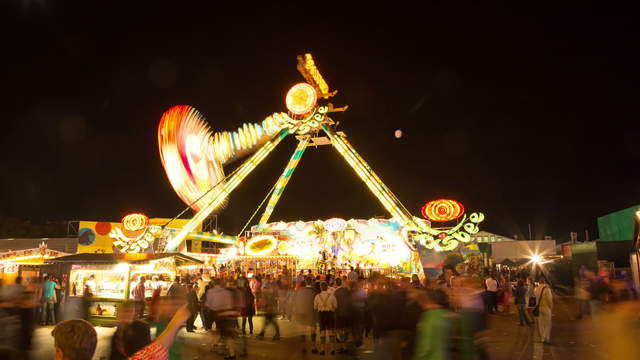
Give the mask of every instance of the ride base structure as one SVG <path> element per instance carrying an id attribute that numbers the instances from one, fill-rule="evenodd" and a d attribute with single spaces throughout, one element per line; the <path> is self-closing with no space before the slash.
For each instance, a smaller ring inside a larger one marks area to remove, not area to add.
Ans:
<path id="1" fill-rule="evenodd" d="M 274 113 L 260 123 L 245 124 L 235 132 L 222 132 L 212 133 L 201 114 L 189 105 L 174 106 L 164 113 L 159 124 L 158 137 L 160 154 L 167 175 L 176 192 L 196 213 L 177 231 L 145 231 L 141 236 L 156 237 L 159 251 L 172 252 L 182 247 L 186 238 L 190 236 L 206 218 L 221 209 L 234 189 L 289 135 L 295 136 L 298 143 L 287 165 L 267 196 L 265 209 L 258 222 L 244 237 L 242 233 L 235 237 L 209 234 L 208 240 L 235 245 L 241 255 L 276 253 L 303 256 L 301 251 L 296 252 L 296 248 L 313 248 L 312 252 L 351 253 L 347 260 L 356 260 L 364 253 L 381 257 L 385 254 L 372 248 L 385 248 L 385 242 L 393 243 L 393 248 L 401 248 L 402 258 L 416 258 L 418 248 L 428 252 L 449 252 L 471 241 L 471 236 L 479 231 L 478 224 L 484 220 L 484 215 L 478 212 L 460 215 L 455 226 L 440 228 L 432 227 L 430 222 L 412 215 L 349 142 L 345 134 L 336 130 L 336 124 L 329 115 L 345 111 L 348 106 L 338 107 L 327 101 L 338 92 L 331 91 L 316 66 L 311 53 L 298 57 L 297 68 L 306 81 L 294 85 L 286 95 L 287 112 Z M 394 235 L 388 237 L 374 229 L 370 236 L 379 240 L 370 247 L 358 243 L 359 235 L 370 230 L 357 230 L 359 224 L 370 223 L 371 229 L 381 226 L 379 221 L 330 219 L 325 221 L 284 223 L 269 223 L 270 217 L 307 147 L 330 144 L 344 159 L 388 212 L 390 217 L 385 224 Z M 223 165 L 239 157 L 251 153 L 235 170 L 225 176 Z M 307 239 L 297 244 L 288 240 L 301 237 Z M 312 246 L 313 241 L 325 244 L 319 248 Z M 344 235 L 353 230 L 355 235 Z M 171 221 L 164 225 L 167 229 Z"/>

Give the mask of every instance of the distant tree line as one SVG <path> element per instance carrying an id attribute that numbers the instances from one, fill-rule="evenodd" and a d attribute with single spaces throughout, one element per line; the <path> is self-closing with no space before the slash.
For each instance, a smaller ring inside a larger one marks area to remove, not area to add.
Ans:
<path id="1" fill-rule="evenodd" d="M 28 220 L 24 220 L 12 217 L 0 217 L 0 238 L 42 238 L 67 237 L 67 221 L 48 221 L 44 223 L 33 223 Z"/>

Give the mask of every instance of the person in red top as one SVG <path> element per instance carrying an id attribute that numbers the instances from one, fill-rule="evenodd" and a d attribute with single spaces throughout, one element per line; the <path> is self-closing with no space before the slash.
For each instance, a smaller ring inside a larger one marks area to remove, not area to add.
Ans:
<path id="1" fill-rule="evenodd" d="M 150 344 L 134 354 L 129 360 L 168 360 L 168 350 L 172 345 L 178 331 L 184 324 L 188 320 L 191 315 L 186 304 L 175 313 L 175 314 L 163 332 Z"/>

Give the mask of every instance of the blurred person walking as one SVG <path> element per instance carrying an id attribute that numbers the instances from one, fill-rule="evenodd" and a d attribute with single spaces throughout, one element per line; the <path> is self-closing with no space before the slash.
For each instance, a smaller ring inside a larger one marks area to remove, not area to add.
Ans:
<path id="1" fill-rule="evenodd" d="M 36 310 L 38 307 L 38 299 L 36 287 L 38 285 L 33 283 L 33 277 L 32 281 L 28 281 L 27 285 L 21 295 L 16 300 L 16 304 L 19 313 L 21 326 L 21 351 L 25 354 L 23 358 L 27 359 L 28 358 L 27 354 L 31 348 L 33 335 L 36 323 Z"/>
<path id="2" fill-rule="evenodd" d="M 358 348 L 363 345 L 363 336 L 365 325 L 365 314 L 367 303 L 367 292 L 362 288 L 360 281 L 350 283 L 351 305 L 351 312 L 352 310 L 350 328 L 352 336 L 354 348 Z"/>
<path id="3" fill-rule="evenodd" d="M 156 337 L 153 342 L 138 351 L 129 358 L 131 360 L 168 360 L 168 350 L 172 345 L 176 337 L 178 331 L 190 316 L 187 306 L 185 305 L 178 309 L 168 324 L 165 330 Z"/>
<path id="4" fill-rule="evenodd" d="M 499 291 L 500 295 L 500 302 L 503 309 L 503 313 L 507 314 L 511 314 L 511 301 L 513 289 L 512 290 L 512 285 L 510 280 L 510 276 L 506 276 L 502 275 L 499 282 L 500 287 Z"/>
<path id="5" fill-rule="evenodd" d="M 538 302 L 533 312 L 534 316 L 538 313 L 536 324 L 537 332 L 541 341 L 545 344 L 550 344 L 550 337 L 552 322 L 553 296 L 551 289 L 546 283 L 546 280 L 542 277 L 539 281 L 539 285 L 536 290 L 536 297 Z"/>
<path id="6" fill-rule="evenodd" d="M 424 292 L 415 292 L 415 298 L 421 306 L 423 311 L 418 324 L 413 360 L 445 360 L 449 359 L 449 355 L 448 346 L 451 323 L 449 311 L 445 308 L 447 301 L 444 291 L 429 289 Z"/>
<path id="7" fill-rule="evenodd" d="M 185 298 L 179 296 L 161 297 L 158 303 L 157 315 L 152 324 L 151 324 L 156 330 L 156 334 L 161 334 L 168 326 L 171 319 L 178 309 L 185 304 Z M 184 349 L 183 343 L 180 339 L 176 339 L 168 349 L 169 360 L 178 360 L 182 359 L 183 347 Z"/>
<path id="8" fill-rule="evenodd" d="M 313 284 L 313 280 L 309 275 L 305 279 L 305 286 L 296 290 L 293 297 L 292 306 L 292 311 L 294 324 L 302 328 L 303 334 L 301 335 L 302 345 L 302 350 L 305 354 L 309 350 L 313 353 L 317 353 L 316 334 L 316 321 L 317 315 L 314 308 L 315 297 L 317 293 L 314 288 Z"/>
<path id="9" fill-rule="evenodd" d="M 128 354 L 125 350 L 125 340 L 127 340 L 127 336 L 125 336 L 125 329 L 134 321 L 136 313 L 135 312 L 135 305 L 130 302 L 124 302 L 119 307 L 116 315 L 117 317 L 117 322 L 116 329 L 111 339 L 110 360 L 124 360 L 134 353 Z M 149 343 L 143 345 L 145 346 Z"/>
<path id="10" fill-rule="evenodd" d="M 462 338 L 462 354 L 461 359 L 468 360 L 476 359 L 485 360 L 490 359 L 486 347 L 488 337 L 487 330 L 488 329 L 486 307 L 483 300 L 483 283 L 482 279 L 477 279 L 467 276 L 461 277 L 460 287 L 456 289 L 456 301 L 460 310 L 461 319 L 460 326 Z"/>
<path id="11" fill-rule="evenodd" d="M 231 291 L 223 287 L 222 280 L 215 278 L 213 282 L 214 287 L 208 290 L 206 294 L 206 305 L 216 326 L 216 331 L 220 333 L 220 337 L 225 344 L 229 354 L 225 359 L 232 360 L 236 358 L 235 342 L 237 322 L 235 318 L 237 315 L 234 309 L 233 295 Z M 212 342 L 215 346 L 216 341 Z"/>
<path id="12" fill-rule="evenodd" d="M 590 314 L 590 306 L 589 302 L 591 298 L 590 286 L 594 273 L 587 270 L 583 266 L 578 277 L 574 281 L 576 285 L 575 288 L 575 296 L 578 303 L 578 312 L 577 319 L 581 319 L 585 316 Z"/>
<path id="13" fill-rule="evenodd" d="M 262 298 L 264 317 L 264 323 L 262 331 L 256 336 L 260 339 L 264 339 L 266 329 L 270 324 L 274 327 L 275 333 L 273 340 L 280 340 L 280 329 L 276 319 L 278 308 L 278 289 L 275 283 L 273 283 L 267 276 L 267 279 L 262 290 Z"/>

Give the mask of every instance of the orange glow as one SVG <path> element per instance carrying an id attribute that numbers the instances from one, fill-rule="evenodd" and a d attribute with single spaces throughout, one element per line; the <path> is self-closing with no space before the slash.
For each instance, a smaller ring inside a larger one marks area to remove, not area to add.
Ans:
<path id="1" fill-rule="evenodd" d="M 262 235 L 251 238 L 246 244 L 246 253 L 252 255 L 263 255 L 269 253 L 275 249 L 277 245 L 277 241 L 275 237 L 268 235 Z"/>
<path id="2" fill-rule="evenodd" d="M 312 111 L 317 101 L 317 94 L 313 86 L 306 83 L 298 83 L 289 90 L 286 96 L 286 106 L 290 112 L 296 115 L 303 115 Z"/>
<path id="3" fill-rule="evenodd" d="M 127 215 L 123 218 L 121 222 L 125 230 L 132 231 L 138 231 L 143 229 L 149 224 L 149 219 L 146 215 L 138 213 L 133 213 Z"/>
<path id="4" fill-rule="evenodd" d="M 459 218 L 464 212 L 464 206 L 458 201 L 446 199 L 441 199 L 428 202 L 422 207 L 421 212 L 424 217 L 432 221 L 439 222 L 446 222 Z"/>

